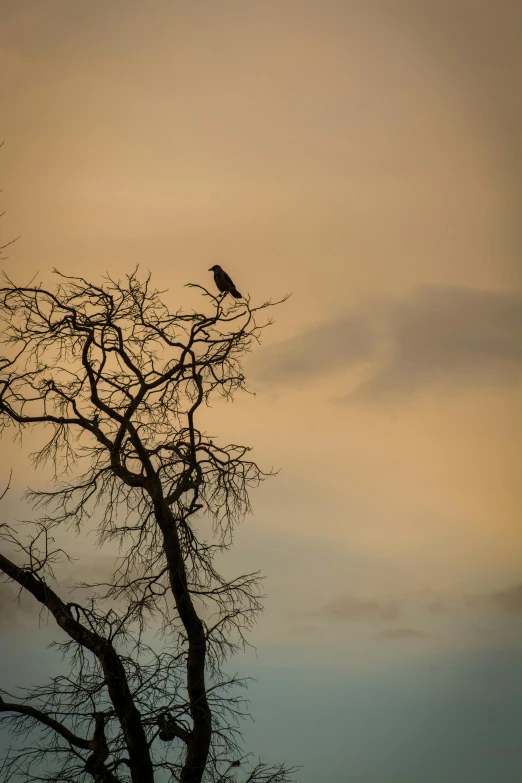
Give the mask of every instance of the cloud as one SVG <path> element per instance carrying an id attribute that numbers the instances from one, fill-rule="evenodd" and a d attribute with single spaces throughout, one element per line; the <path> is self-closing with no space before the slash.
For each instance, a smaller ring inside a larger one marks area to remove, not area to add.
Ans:
<path id="1" fill-rule="evenodd" d="M 511 384 L 522 377 L 522 293 L 451 286 L 426 286 L 414 290 L 401 299 L 384 300 L 369 307 L 366 311 L 347 313 L 344 317 L 325 322 L 284 342 L 266 348 L 258 354 L 253 369 L 254 376 L 269 385 L 293 385 L 371 362 L 368 375 L 345 399 L 350 400 L 378 399 L 392 395 L 414 393 L 435 383 L 445 383 L 463 387 L 481 384 Z"/>
<path id="2" fill-rule="evenodd" d="M 453 615 L 460 612 L 486 612 L 501 615 L 522 615 L 522 582 L 500 590 L 493 590 L 481 593 L 456 593 L 450 594 L 435 591 L 429 588 L 424 588 L 419 595 L 413 597 L 413 604 L 423 612 L 428 612 L 433 615 Z"/>
<path id="3" fill-rule="evenodd" d="M 333 598 L 312 614 L 331 620 L 341 622 L 364 621 L 388 621 L 407 616 L 418 617 L 453 615 L 460 613 L 491 613 L 499 615 L 522 615 L 522 583 L 500 590 L 495 590 L 479 594 L 459 593 L 447 594 L 435 591 L 430 588 L 400 596 L 392 596 L 381 599 L 359 597 L 349 593 L 344 593 Z M 407 632 L 415 630 L 410 628 L 389 628 L 382 631 L 382 635 L 397 638 L 405 637 Z"/>
<path id="4" fill-rule="evenodd" d="M 513 614 L 522 614 L 522 583 L 507 589 L 490 594 L 490 603 L 501 612 Z"/>
<path id="5" fill-rule="evenodd" d="M 378 635 L 385 638 L 395 640 L 402 640 L 426 638 L 427 635 L 424 631 L 413 628 L 403 627 L 392 627 L 381 630 Z"/>
<path id="6" fill-rule="evenodd" d="M 443 598 L 434 598 L 428 602 L 425 607 L 430 614 L 435 615 L 451 615 L 457 613 L 460 608 L 458 601 L 451 602 Z"/>
<path id="7" fill-rule="evenodd" d="M 371 620 L 391 620 L 396 618 L 399 614 L 399 607 L 395 602 L 389 601 L 383 602 L 371 599 L 363 599 L 347 594 L 332 599 L 315 613 L 331 620 L 342 621 Z"/>
<path id="8" fill-rule="evenodd" d="M 522 372 L 522 296 L 512 292 L 489 291 L 458 287 L 437 287 L 429 286 L 417 290 L 391 307 L 388 325 L 389 357 L 373 375 L 359 386 L 351 396 L 359 398 L 381 396 L 385 394 L 414 392 L 434 382 L 449 381 L 453 384 L 472 385 L 479 383 L 512 383 L 520 379 Z"/>
<path id="9" fill-rule="evenodd" d="M 496 613 L 522 615 L 522 583 L 499 591 L 495 591 L 483 594 L 479 596 L 468 597 L 467 602 L 468 609 L 486 609 Z"/>
<path id="10" fill-rule="evenodd" d="M 377 346 L 375 334 L 365 319 L 356 314 L 348 314 L 344 317 L 323 323 L 290 339 L 268 347 L 258 353 L 253 368 L 253 376 L 268 384 L 279 385 L 283 384 L 293 385 L 305 380 L 311 380 L 367 361 L 375 355 Z"/>

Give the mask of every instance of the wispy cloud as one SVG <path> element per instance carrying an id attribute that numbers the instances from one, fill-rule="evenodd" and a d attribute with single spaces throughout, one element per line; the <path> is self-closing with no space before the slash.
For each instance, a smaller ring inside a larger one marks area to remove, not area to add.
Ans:
<path id="1" fill-rule="evenodd" d="M 388 627 L 379 632 L 379 636 L 387 639 L 396 640 L 406 640 L 426 638 L 427 634 L 423 631 L 418 629 L 406 627 Z"/>
<path id="2" fill-rule="evenodd" d="M 332 620 L 344 621 L 365 620 L 391 620 L 397 618 L 400 610 L 397 604 L 392 601 L 382 601 L 371 599 L 363 599 L 349 594 L 345 594 L 335 598 L 317 610 L 316 614 Z"/>
<path id="3" fill-rule="evenodd" d="M 346 316 L 320 324 L 288 340 L 268 347 L 257 354 L 253 369 L 254 376 L 263 382 L 275 385 L 292 385 L 317 378 L 369 360 L 375 355 L 377 349 L 376 334 L 367 321 L 358 314 L 347 314 Z"/>
<path id="4" fill-rule="evenodd" d="M 385 300 L 371 306 L 364 312 L 352 312 L 343 317 L 327 321 L 291 339 L 267 348 L 259 354 L 253 372 L 260 380 L 270 385 L 291 385 L 308 381 L 352 367 L 370 363 L 368 376 L 347 396 L 347 400 L 365 401 L 413 393 L 436 383 L 443 383 L 454 388 L 488 384 L 508 384 L 518 381 L 522 376 L 522 295 L 516 292 L 485 290 L 452 286 L 427 286 L 414 290 L 401 299 Z"/>
<path id="5" fill-rule="evenodd" d="M 483 609 L 502 614 L 507 614 L 522 615 L 522 583 L 500 590 L 487 593 L 476 596 L 468 597 L 466 602 L 469 609 Z"/>
<path id="6" fill-rule="evenodd" d="M 437 381 L 465 386 L 477 384 L 506 384 L 519 380 L 522 374 L 522 296 L 511 292 L 489 291 L 457 287 L 426 287 L 417 290 L 391 308 L 388 324 L 389 358 L 364 382 L 355 390 L 352 396 L 361 399 L 399 393 L 411 393 Z"/>
<path id="7" fill-rule="evenodd" d="M 491 613 L 499 615 L 515 615 L 522 614 L 522 583 L 502 589 L 472 594 L 471 593 L 447 594 L 427 588 L 419 592 L 413 592 L 407 595 L 382 597 L 377 599 L 346 593 L 336 596 L 316 610 L 314 614 L 332 621 L 347 622 L 360 620 L 381 621 L 388 621 L 407 616 L 412 613 L 416 616 L 451 615 L 459 613 Z M 389 630 L 392 636 L 396 631 L 400 634 L 404 629 L 389 628 L 382 632 L 385 636 Z"/>

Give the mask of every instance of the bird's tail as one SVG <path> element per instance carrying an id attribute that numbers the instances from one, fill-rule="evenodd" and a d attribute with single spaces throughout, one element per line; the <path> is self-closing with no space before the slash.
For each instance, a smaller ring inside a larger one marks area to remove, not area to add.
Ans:
<path id="1" fill-rule="evenodd" d="M 237 290 L 238 289 L 232 289 L 230 292 L 232 295 L 233 296 L 238 299 L 243 297 L 242 296 Z"/>

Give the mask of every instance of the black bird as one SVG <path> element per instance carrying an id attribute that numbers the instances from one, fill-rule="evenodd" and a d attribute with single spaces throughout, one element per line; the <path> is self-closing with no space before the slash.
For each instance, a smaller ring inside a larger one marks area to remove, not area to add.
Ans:
<path id="1" fill-rule="evenodd" d="M 208 270 L 214 272 L 214 280 L 218 290 L 222 293 L 229 293 L 237 299 L 242 298 L 242 296 L 237 290 L 233 282 L 226 272 L 218 265 L 215 265 Z"/>

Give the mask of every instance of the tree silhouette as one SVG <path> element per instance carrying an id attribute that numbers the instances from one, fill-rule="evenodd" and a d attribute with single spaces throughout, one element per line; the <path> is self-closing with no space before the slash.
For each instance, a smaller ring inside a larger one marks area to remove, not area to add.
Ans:
<path id="1" fill-rule="evenodd" d="M 241 750 L 240 721 L 249 708 L 236 688 L 245 682 L 225 674 L 222 664 L 246 642 L 245 635 L 261 610 L 260 573 L 247 573 L 229 580 L 216 569 L 215 556 L 230 546 L 234 528 L 249 510 L 249 491 L 269 475 L 248 458 L 248 447 L 221 444 L 197 425 L 200 409 L 216 397 L 229 398 L 246 389 L 241 362 L 270 321 L 264 313 L 274 302 L 252 307 L 249 300 L 230 304 L 226 295 L 216 297 L 197 285 L 211 312 L 168 311 L 158 291 L 134 272 L 121 281 L 106 277 L 100 285 L 62 274 L 52 292 L 37 285 L 17 286 L 8 279 L 0 292 L 0 314 L 6 355 L 0 359 L 0 427 L 14 429 L 15 438 L 35 426 L 47 434 L 45 444 L 31 456 L 36 468 L 50 462 L 54 476 L 53 489 L 26 493 L 39 514 L 28 535 L 4 522 L 0 529 L 7 553 L 0 555 L 0 571 L 48 611 L 63 633 L 56 645 L 67 661 L 67 670 L 44 685 L 28 689 L 20 701 L 2 690 L 0 715 L 23 742 L 4 762 L 4 779 L 151 783 L 155 781 L 281 783 L 289 780 L 294 770 L 252 761 Z M 115 542 L 120 550 L 108 579 L 79 586 L 70 601 L 65 599 L 56 584 L 55 566 L 69 556 L 56 542 L 58 528 L 69 527 L 80 537 L 95 526 L 99 545 Z M 152 631 L 160 632 L 161 643 L 151 640 Z"/>

